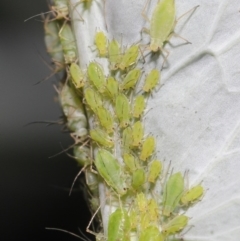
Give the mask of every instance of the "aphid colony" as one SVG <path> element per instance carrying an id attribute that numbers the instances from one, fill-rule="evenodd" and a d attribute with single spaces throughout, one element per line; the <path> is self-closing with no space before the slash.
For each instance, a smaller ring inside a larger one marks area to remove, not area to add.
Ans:
<path id="1" fill-rule="evenodd" d="M 174 173 L 174 168 L 164 167 L 162 162 L 156 158 L 156 140 L 153 134 L 145 133 L 143 117 L 146 112 L 146 106 L 147 100 L 160 81 L 161 71 L 156 68 L 145 74 L 140 66 L 143 58 L 140 44 L 132 44 L 124 49 L 116 39 L 108 39 L 104 31 L 96 31 L 94 41 L 97 51 L 98 57 L 108 59 L 108 76 L 101 65 L 95 60 L 88 63 L 86 70 L 81 70 L 78 64 L 77 49 L 75 39 L 69 23 L 68 6 L 68 1 L 59 1 L 55 0 L 52 9 L 54 13 L 51 19 L 47 16 L 44 27 L 46 35 L 45 40 L 48 52 L 52 58 L 56 72 L 66 68 L 68 74 L 67 81 L 61 85 L 59 95 L 64 114 L 67 119 L 67 125 L 75 141 L 74 156 L 83 169 L 90 195 L 90 205 L 94 213 L 99 207 L 98 192 L 98 182 L 104 182 L 106 187 L 108 199 L 114 200 L 114 206 L 108 220 L 108 230 L 100 231 L 96 236 L 96 240 L 121 241 L 133 240 L 148 241 L 158 241 L 171 240 L 188 225 L 189 218 L 183 213 L 193 204 L 200 200 L 204 191 L 200 184 L 190 188 L 184 184 L 184 176 L 179 172 Z M 154 52 L 162 51 L 163 45 L 168 39 L 173 31 L 175 19 L 175 5 L 173 0 L 163 0 L 158 3 L 151 19 L 150 33 L 151 39 L 150 50 Z M 161 186 L 161 192 L 155 193 L 156 184 Z M 87 122 L 89 118 L 93 120 L 90 130 Z M 162 25 L 157 25 L 156 21 L 160 21 Z M 166 8 L 171 10 L 165 14 Z M 137 86 L 140 86 L 140 91 L 137 91 Z M 106 201 L 111 207 L 111 201 Z M 162 13 L 163 17 L 159 18 Z"/>

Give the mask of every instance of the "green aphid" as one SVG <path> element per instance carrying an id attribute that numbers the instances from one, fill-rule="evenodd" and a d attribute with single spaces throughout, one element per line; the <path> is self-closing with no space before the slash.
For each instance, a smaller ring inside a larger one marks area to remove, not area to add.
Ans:
<path id="1" fill-rule="evenodd" d="M 97 116 L 102 127 L 106 129 L 108 133 L 112 133 L 114 129 L 114 121 L 113 116 L 110 111 L 105 108 L 106 107 L 101 106 L 97 108 L 95 113 L 96 113 Z"/>
<path id="2" fill-rule="evenodd" d="M 87 166 L 91 164 L 90 153 L 90 149 L 88 147 L 84 146 L 74 146 L 73 151 L 74 156 L 79 165 L 85 167 L 83 166 Z"/>
<path id="3" fill-rule="evenodd" d="M 148 202 L 148 212 L 147 212 L 150 218 L 150 221 L 155 223 L 158 224 L 159 220 L 159 212 L 160 214 L 159 206 L 155 200 L 154 199 L 150 199 Z"/>
<path id="4" fill-rule="evenodd" d="M 165 42 L 169 39 L 170 35 L 173 31 L 175 24 L 175 17 L 176 13 L 175 6 L 175 0 L 161 0 L 156 6 L 153 12 L 150 23 L 150 39 L 151 37 L 150 49 L 151 51 L 156 52 L 160 50 L 162 51 L 163 46 Z"/>
<path id="5" fill-rule="evenodd" d="M 119 93 L 119 86 L 117 81 L 111 76 L 110 75 L 107 79 L 106 86 L 106 94 L 114 103 L 115 101 L 115 100 L 117 96 Z"/>
<path id="6" fill-rule="evenodd" d="M 97 109 L 103 105 L 101 97 L 98 93 L 98 92 L 91 88 L 87 88 L 86 90 L 85 88 L 84 94 L 86 101 L 88 105 L 92 110 L 95 114 L 97 111 Z"/>
<path id="7" fill-rule="evenodd" d="M 147 212 L 148 204 L 147 198 L 146 197 L 144 193 L 141 192 L 137 194 L 136 200 L 138 209 L 140 212 L 141 213 Z"/>
<path id="8" fill-rule="evenodd" d="M 128 127 L 123 130 L 122 139 L 122 148 L 125 152 L 129 152 L 131 146 L 132 140 L 132 129 L 129 127 Z"/>
<path id="9" fill-rule="evenodd" d="M 125 78 L 124 78 L 122 83 L 121 83 L 119 87 L 120 91 L 125 91 L 131 89 L 129 88 L 134 88 L 141 74 L 141 70 L 136 68 L 137 69 L 134 69 L 128 72 L 128 73 Z"/>
<path id="10" fill-rule="evenodd" d="M 166 183 L 163 194 L 163 215 L 166 216 L 170 216 L 178 205 L 184 191 L 184 179 L 181 173 L 179 172 L 170 176 Z"/>
<path id="11" fill-rule="evenodd" d="M 132 186 L 135 190 L 139 190 L 145 182 L 145 173 L 144 169 L 138 169 L 134 171 L 132 175 Z"/>
<path id="12" fill-rule="evenodd" d="M 76 41 L 72 30 L 70 25 L 68 23 L 64 23 L 62 27 L 59 32 L 59 36 L 63 51 L 64 55 L 65 62 L 66 64 L 70 64 L 76 61 L 77 59 L 77 50 Z"/>
<path id="13" fill-rule="evenodd" d="M 69 15 L 68 0 L 53 0 L 53 6 L 52 4 L 51 8 L 53 11 L 56 19 L 64 19 L 69 20 L 68 15 Z"/>
<path id="14" fill-rule="evenodd" d="M 44 39 L 47 50 L 47 51 L 51 57 L 54 64 L 55 64 L 56 68 L 54 72 L 57 72 L 63 69 L 64 69 L 65 65 L 63 52 L 61 43 L 58 35 L 59 29 L 57 21 L 49 21 L 49 17 L 48 16 L 44 22 L 44 27 L 45 35 Z"/>
<path id="15" fill-rule="evenodd" d="M 156 179 L 158 178 L 161 173 L 162 169 L 162 164 L 159 160 L 155 160 L 151 162 L 150 165 L 148 175 L 148 182 L 155 183 Z"/>
<path id="16" fill-rule="evenodd" d="M 137 62 L 137 59 L 139 55 L 139 49 L 138 45 L 132 45 L 129 49 L 128 48 L 123 56 L 121 61 L 119 65 L 119 68 L 123 71 L 127 68 L 128 68 L 133 65 Z"/>
<path id="17" fill-rule="evenodd" d="M 177 234 L 175 233 L 179 232 L 187 226 L 188 222 L 188 217 L 184 215 L 180 215 L 175 217 L 166 224 L 163 225 L 162 229 L 163 229 L 162 231 L 165 236 L 172 234 Z"/>
<path id="18" fill-rule="evenodd" d="M 82 71 L 79 66 L 75 63 L 72 63 L 70 67 L 70 71 L 71 79 L 75 87 L 78 89 L 84 86 L 84 75 Z"/>
<path id="19" fill-rule="evenodd" d="M 127 153 L 124 153 L 123 155 L 123 159 L 126 166 L 129 171 L 133 173 L 135 171 L 139 168 L 139 164 L 137 159 L 131 154 Z"/>
<path id="20" fill-rule="evenodd" d="M 155 144 L 156 146 L 155 139 L 153 136 L 148 136 L 145 140 L 142 145 L 141 153 L 140 154 L 140 160 L 144 161 L 152 155 L 155 150 Z"/>
<path id="21" fill-rule="evenodd" d="M 88 71 L 88 76 L 93 85 L 95 86 L 99 93 L 103 93 L 105 92 L 106 84 L 106 78 L 105 78 L 103 70 L 101 66 L 95 62 L 91 62 L 88 66 L 87 73 Z"/>
<path id="22" fill-rule="evenodd" d="M 109 43 L 108 50 L 110 66 L 111 71 L 112 70 L 116 70 L 118 69 L 122 59 L 122 57 L 119 43 L 115 40 L 114 39 Z"/>
<path id="23" fill-rule="evenodd" d="M 108 241 L 130 241 L 130 236 L 131 222 L 127 212 L 123 209 L 118 208 L 118 209 L 111 214 L 109 218 L 108 227 Z"/>
<path id="24" fill-rule="evenodd" d="M 101 31 L 100 31 L 96 33 L 95 38 L 95 44 L 96 46 L 100 57 L 104 57 L 106 56 L 108 51 L 107 48 L 107 38 L 105 34 Z"/>
<path id="25" fill-rule="evenodd" d="M 184 193 L 183 194 L 181 198 L 181 203 L 184 205 L 189 205 L 197 201 L 202 197 L 204 190 L 202 186 L 201 185 L 197 185 L 193 187 Z"/>
<path id="26" fill-rule="evenodd" d="M 132 113 L 134 118 L 140 118 L 142 115 L 144 111 L 146 106 L 145 99 L 143 95 L 139 95 L 135 98 L 133 106 L 133 110 Z"/>
<path id="27" fill-rule="evenodd" d="M 127 97 L 123 94 L 119 94 L 116 99 L 115 110 L 116 114 L 120 124 L 121 125 L 119 126 L 123 128 L 128 126 L 130 121 L 131 115 L 131 113 L 129 101 Z"/>
<path id="28" fill-rule="evenodd" d="M 94 129 L 90 130 L 90 135 L 92 139 L 93 140 L 100 145 L 107 148 L 112 148 L 114 147 L 114 143 L 113 139 L 109 136 L 108 135 L 106 132 L 99 128 Z"/>
<path id="29" fill-rule="evenodd" d="M 160 71 L 156 69 L 153 69 L 147 76 L 144 84 L 143 88 L 142 88 L 144 92 L 148 92 L 147 93 L 153 90 L 159 82 L 160 78 Z"/>
<path id="30" fill-rule="evenodd" d="M 144 134 L 144 130 L 142 122 L 138 121 L 134 123 L 132 127 L 132 140 L 131 145 L 133 148 L 140 147 L 141 145 Z"/>
<path id="31" fill-rule="evenodd" d="M 148 226 L 146 229 L 142 230 L 141 231 L 139 241 L 164 241 L 164 238 L 162 234 L 156 226 Z"/>
<path id="32" fill-rule="evenodd" d="M 122 196 L 126 194 L 127 192 L 127 186 L 125 182 L 126 178 L 124 177 L 122 172 L 121 167 L 117 160 L 111 153 L 103 149 L 99 149 L 95 159 L 95 163 L 97 170 L 102 177 L 106 182 L 118 195 Z"/>

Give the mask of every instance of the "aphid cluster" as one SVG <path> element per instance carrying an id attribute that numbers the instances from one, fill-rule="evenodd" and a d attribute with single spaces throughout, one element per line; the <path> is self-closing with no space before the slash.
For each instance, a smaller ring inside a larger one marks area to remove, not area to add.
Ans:
<path id="1" fill-rule="evenodd" d="M 67 119 L 67 125 L 75 140 L 74 156 L 85 172 L 86 182 L 90 195 L 91 209 L 96 212 L 99 204 L 98 195 L 98 186 L 99 180 L 105 184 L 109 199 L 106 203 L 111 206 L 110 199 L 114 201 L 114 206 L 108 222 L 108 230 L 95 235 L 97 240 L 120 241 L 135 240 L 146 241 L 150 240 L 159 241 L 171 240 L 187 226 L 189 218 L 184 213 L 191 205 L 200 200 L 204 191 L 200 184 L 189 189 L 184 183 L 184 177 L 180 172 L 174 173 L 164 166 L 162 162 L 156 158 L 156 140 L 153 134 L 149 134 L 145 132 L 143 116 L 146 111 L 147 100 L 160 81 L 161 73 L 159 69 L 155 68 L 146 73 L 142 69 L 143 55 L 140 43 L 124 47 L 115 39 L 109 39 L 103 31 L 96 31 L 94 42 L 88 45 L 95 44 L 98 58 L 105 58 L 108 62 L 108 74 L 97 60 L 89 62 L 86 71 L 82 71 L 77 63 L 78 59 L 75 39 L 69 22 L 68 7 L 68 0 L 65 1 L 54 1 L 55 5 L 51 7 L 54 12 L 53 18 L 47 18 L 45 25 L 47 49 L 58 71 L 65 67 L 68 73 L 67 81 L 61 86 L 60 98 L 63 111 Z M 164 44 L 168 39 L 173 31 L 175 19 L 175 7 L 174 0 L 162 0 L 157 5 L 151 18 L 150 29 L 151 42 L 150 47 L 151 52 L 162 51 Z M 88 130 L 87 119 L 85 113 L 87 109 L 88 118 L 92 120 L 91 129 Z M 155 193 L 155 186 L 161 186 L 159 193 Z M 95 155 L 90 151 L 94 150 Z"/>

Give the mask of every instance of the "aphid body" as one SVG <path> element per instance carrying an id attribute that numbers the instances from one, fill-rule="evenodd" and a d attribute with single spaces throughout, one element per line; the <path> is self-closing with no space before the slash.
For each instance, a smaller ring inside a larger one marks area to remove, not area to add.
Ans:
<path id="1" fill-rule="evenodd" d="M 159 230 L 156 226 L 150 226 L 145 229 L 141 231 L 139 241 L 164 241 L 164 237 L 163 236 Z"/>
<path id="2" fill-rule="evenodd" d="M 159 81 L 160 77 L 160 71 L 156 69 L 155 69 L 151 70 L 151 71 L 146 78 L 143 88 L 142 88 L 144 92 L 148 92 L 152 91 L 153 88 L 155 88 Z"/>
<path id="3" fill-rule="evenodd" d="M 145 171 L 142 169 L 138 169 L 134 171 L 132 175 L 132 187 L 136 190 L 137 190 L 144 184 L 145 180 Z"/>
<path id="4" fill-rule="evenodd" d="M 110 75 L 107 79 L 106 86 L 106 94 L 112 101 L 116 101 L 115 100 L 118 94 L 119 89 L 118 82 L 111 76 Z"/>
<path id="5" fill-rule="evenodd" d="M 102 100 L 99 94 L 98 93 L 98 92 L 91 88 L 87 88 L 84 93 L 86 101 L 87 101 L 87 103 L 94 113 L 96 113 L 98 108 L 101 107 L 102 107 Z"/>
<path id="6" fill-rule="evenodd" d="M 79 66 L 75 63 L 72 63 L 70 67 L 70 71 L 71 79 L 75 87 L 78 89 L 84 86 L 84 75 L 82 71 Z"/>
<path id="7" fill-rule="evenodd" d="M 99 128 L 95 129 L 90 130 L 90 135 L 92 139 L 93 140 L 99 144 L 100 145 L 107 148 L 112 148 L 114 145 L 113 139 L 111 137 L 110 138 L 106 132 Z"/>
<path id="8" fill-rule="evenodd" d="M 190 189 L 182 195 L 181 199 L 181 203 L 185 205 L 188 205 L 195 202 L 196 201 L 203 195 L 204 190 L 202 186 L 200 185 L 196 185 L 198 186 L 195 186 Z"/>
<path id="9" fill-rule="evenodd" d="M 139 95 L 135 98 L 133 106 L 133 112 L 132 110 L 133 114 L 132 112 L 134 118 L 140 118 L 143 113 L 145 109 L 146 103 L 145 104 L 145 99 L 143 95 Z"/>
<path id="10" fill-rule="evenodd" d="M 115 40 L 113 39 L 109 44 L 108 48 L 109 60 L 110 64 L 110 68 L 111 70 L 115 70 L 118 69 L 121 62 L 122 57 L 120 48 L 119 43 Z"/>
<path id="11" fill-rule="evenodd" d="M 165 235 L 174 234 L 180 231 L 184 228 L 185 228 L 188 223 L 188 219 L 190 219 L 186 216 L 184 215 L 180 215 L 175 217 L 174 218 L 167 223 L 168 224 L 163 225 L 163 232 Z"/>
<path id="12" fill-rule="evenodd" d="M 134 88 L 141 74 L 141 70 L 136 68 L 137 69 L 134 69 L 128 72 L 128 73 L 125 78 L 124 78 L 122 83 L 121 83 L 119 87 L 120 91 L 125 91 L 131 88 Z"/>
<path id="13" fill-rule="evenodd" d="M 152 155 L 155 149 L 155 140 L 153 136 L 148 136 L 143 143 L 140 155 L 140 160 L 145 161 L 146 161 L 146 159 Z"/>
<path id="14" fill-rule="evenodd" d="M 121 61 L 119 65 L 119 68 L 122 70 L 124 70 L 129 67 L 135 64 L 137 60 L 139 53 L 139 47 L 137 45 L 133 45 L 128 49 L 127 50 L 123 56 Z"/>
<path id="15" fill-rule="evenodd" d="M 99 120 L 101 125 L 106 129 L 108 133 L 112 133 L 114 129 L 114 120 L 112 115 L 111 112 L 104 107 L 103 106 L 99 106 L 96 110 L 96 112 L 95 112 L 98 117 Z"/>
<path id="16" fill-rule="evenodd" d="M 125 195 L 127 191 L 126 185 L 124 181 L 125 179 L 121 170 L 121 166 L 111 153 L 103 149 L 99 149 L 95 159 L 95 164 L 99 173 L 110 187 L 118 194 L 121 196 Z"/>
<path id="17" fill-rule="evenodd" d="M 95 43 L 97 47 L 98 53 L 99 51 L 99 56 L 101 57 L 105 57 L 107 54 L 107 38 L 103 32 L 101 31 L 99 32 L 97 32 L 95 36 Z"/>
<path id="18" fill-rule="evenodd" d="M 132 144 L 131 142 L 132 147 L 139 147 L 141 145 L 142 139 L 144 135 L 144 130 L 142 122 L 138 121 L 136 122 L 135 122 L 132 128 Z"/>
<path id="19" fill-rule="evenodd" d="M 154 162 L 151 162 L 149 169 L 148 177 L 148 181 L 152 183 L 154 183 L 156 179 L 160 175 L 162 168 L 162 163 L 160 161 L 156 160 L 152 161 Z"/>

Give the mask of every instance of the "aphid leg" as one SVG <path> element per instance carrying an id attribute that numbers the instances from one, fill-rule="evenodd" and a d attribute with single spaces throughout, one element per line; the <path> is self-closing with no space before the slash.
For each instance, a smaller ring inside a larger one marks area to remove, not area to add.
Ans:
<path id="1" fill-rule="evenodd" d="M 188 13 L 192 11 L 192 14 L 188 17 L 190 18 L 197 8 L 201 6 L 199 5 L 198 5 L 194 7 L 189 10 L 183 14 L 179 17 L 177 18 L 179 19 L 174 20 L 177 22 L 183 17 L 188 14 Z"/>
<path id="2" fill-rule="evenodd" d="M 147 21 L 150 22 L 150 20 L 146 14 L 146 10 L 149 4 L 150 0 L 147 0 L 147 1 L 141 13 L 142 17 Z"/>
<path id="3" fill-rule="evenodd" d="M 67 233 L 73 236 L 85 241 L 87 239 L 85 239 L 80 236 L 69 231 L 63 229 L 55 228 L 46 227 L 45 229 L 48 230 L 60 231 L 66 233 Z"/>

